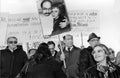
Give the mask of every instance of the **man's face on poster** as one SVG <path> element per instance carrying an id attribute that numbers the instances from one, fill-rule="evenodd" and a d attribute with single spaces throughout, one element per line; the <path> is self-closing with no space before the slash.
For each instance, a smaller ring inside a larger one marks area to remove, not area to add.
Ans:
<path id="1" fill-rule="evenodd" d="M 47 2 L 44 2 L 41 8 L 42 8 L 43 15 L 48 16 L 51 14 L 51 6 L 52 6 L 50 2 L 49 1 L 45 1 Z"/>

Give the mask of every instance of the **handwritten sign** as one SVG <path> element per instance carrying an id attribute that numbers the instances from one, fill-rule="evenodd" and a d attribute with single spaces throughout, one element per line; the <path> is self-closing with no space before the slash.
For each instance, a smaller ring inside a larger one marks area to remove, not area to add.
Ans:
<path id="1" fill-rule="evenodd" d="M 72 26 L 72 32 L 76 33 L 83 32 L 83 35 L 87 35 L 91 32 L 94 32 L 99 31 L 99 27 L 100 23 L 99 25 L 100 21 L 99 12 L 98 10 L 80 10 L 78 11 L 70 11 L 69 14 L 70 19 Z"/>
<path id="2" fill-rule="evenodd" d="M 10 36 L 14 36 L 18 37 L 19 42 L 25 43 L 24 42 L 42 41 L 47 41 L 49 40 L 58 41 L 58 37 L 56 36 L 54 36 L 48 39 L 43 39 L 43 37 L 41 27 L 41 22 L 40 22 L 38 14 L 34 13 L 31 14 L 7 14 L 3 16 L 5 17 L 1 16 L 0 17 L 0 21 L 2 21 L 1 26 L 6 26 L 6 28 L 4 28 L 4 32 L 6 32 L 6 38 Z M 68 33 L 72 33 L 72 34 L 77 36 L 75 37 L 80 37 L 80 32 L 84 33 L 83 34 L 83 36 L 89 36 L 87 35 L 91 32 L 94 32 L 99 31 L 99 22 L 100 24 L 99 11 L 97 10 L 81 10 L 77 11 L 71 10 L 72 11 L 68 11 L 69 16 L 72 28 L 72 30 Z"/>

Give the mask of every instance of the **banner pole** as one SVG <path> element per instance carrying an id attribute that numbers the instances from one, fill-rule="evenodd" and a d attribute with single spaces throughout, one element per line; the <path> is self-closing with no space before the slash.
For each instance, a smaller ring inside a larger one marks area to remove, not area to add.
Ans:
<path id="1" fill-rule="evenodd" d="M 81 46 L 83 46 L 83 35 L 81 31 Z"/>
<path id="2" fill-rule="evenodd" d="M 81 31 L 81 49 L 85 48 L 84 47 L 83 42 L 83 33 Z"/>
<path id="3" fill-rule="evenodd" d="M 58 37 L 60 44 L 60 46 L 61 54 L 65 55 L 63 51 L 62 45 L 61 44 L 60 35 L 58 33 Z M 66 68 L 66 64 L 65 59 L 63 60 L 64 68 Z"/>

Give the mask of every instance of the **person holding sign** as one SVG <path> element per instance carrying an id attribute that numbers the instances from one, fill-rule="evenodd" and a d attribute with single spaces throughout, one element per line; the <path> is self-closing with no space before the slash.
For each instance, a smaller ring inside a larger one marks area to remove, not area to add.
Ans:
<path id="1" fill-rule="evenodd" d="M 73 36 L 69 34 L 68 34 L 64 36 L 63 39 L 63 40 L 65 44 L 65 48 L 63 50 L 64 54 L 61 54 L 60 58 L 61 60 L 65 60 L 66 65 L 66 69 L 65 67 L 64 70 L 67 76 L 67 78 L 79 78 L 79 72 L 78 68 L 79 64 L 79 60 L 81 49 L 73 45 Z"/>

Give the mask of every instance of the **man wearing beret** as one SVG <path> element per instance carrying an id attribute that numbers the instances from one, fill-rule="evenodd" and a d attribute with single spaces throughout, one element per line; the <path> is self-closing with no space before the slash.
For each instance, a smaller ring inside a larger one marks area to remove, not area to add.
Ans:
<path id="1" fill-rule="evenodd" d="M 85 70 L 92 66 L 96 64 L 96 63 L 91 53 L 92 53 L 93 49 L 94 46 L 100 43 L 100 37 L 98 37 L 95 33 L 91 33 L 89 36 L 88 40 L 86 41 L 91 45 L 89 46 L 86 48 L 85 48 L 81 51 L 79 64 L 80 78 L 82 78 L 82 75 Z"/>

